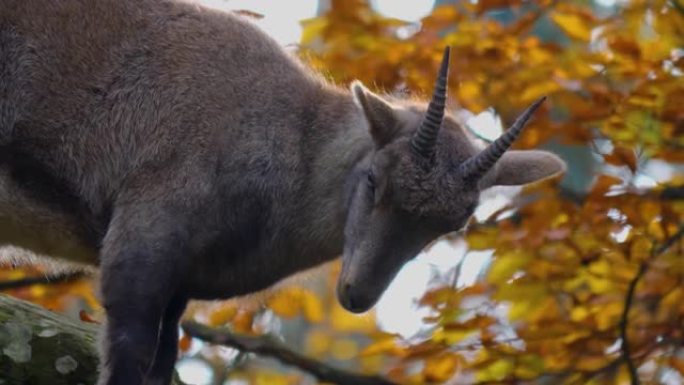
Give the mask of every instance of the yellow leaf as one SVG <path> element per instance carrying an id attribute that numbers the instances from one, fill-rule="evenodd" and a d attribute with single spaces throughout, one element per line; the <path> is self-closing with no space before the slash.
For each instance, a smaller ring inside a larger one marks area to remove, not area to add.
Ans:
<path id="1" fill-rule="evenodd" d="M 360 353 L 361 356 L 366 356 L 382 354 L 394 354 L 403 350 L 399 347 L 398 347 L 395 339 L 393 336 L 389 336 L 380 339 L 365 347 Z"/>
<path id="2" fill-rule="evenodd" d="M 582 321 L 590 315 L 590 312 L 583 306 L 577 306 L 572 309 L 570 315 L 571 320 L 572 320 L 576 322 L 580 322 Z"/>
<path id="3" fill-rule="evenodd" d="M 227 304 L 221 306 L 210 313 L 208 321 L 209 325 L 214 326 L 219 326 L 231 321 L 236 315 L 238 310 L 236 304 Z"/>
<path id="4" fill-rule="evenodd" d="M 450 345 L 460 342 L 467 338 L 476 334 L 477 330 L 452 330 L 438 329 L 433 333 L 432 338 L 433 341 Z"/>
<path id="5" fill-rule="evenodd" d="M 490 229 L 485 228 L 474 231 L 467 234 L 468 247 L 472 250 L 482 250 L 491 249 L 495 247 L 498 235 L 498 229 Z"/>
<path id="6" fill-rule="evenodd" d="M 577 361 L 576 365 L 577 369 L 585 371 L 592 371 L 600 369 L 606 366 L 612 358 L 606 355 L 597 356 L 587 355 L 580 355 Z"/>
<path id="7" fill-rule="evenodd" d="M 513 371 L 514 367 L 513 363 L 510 361 L 505 359 L 501 359 L 496 361 L 487 367 L 476 374 L 477 380 L 482 382 L 489 381 L 500 381 L 504 379 Z"/>
<path id="8" fill-rule="evenodd" d="M 545 370 L 544 364 L 544 360 L 538 356 L 530 354 L 522 356 L 518 358 L 518 364 L 514 371 L 514 377 L 522 379 L 532 379 L 537 377 Z"/>
<path id="9" fill-rule="evenodd" d="M 292 318 L 302 313 L 307 320 L 311 322 L 318 322 L 322 321 L 324 316 L 323 311 L 323 306 L 319 298 L 313 293 L 299 287 L 289 287 L 275 293 L 268 299 L 267 306 L 277 315 L 284 318 Z"/>
<path id="10" fill-rule="evenodd" d="M 612 290 L 614 286 L 613 280 L 607 278 L 594 276 L 596 275 L 589 274 L 586 278 L 586 281 L 592 293 L 599 294 L 603 294 L 608 292 Z"/>
<path id="11" fill-rule="evenodd" d="M 680 287 L 671 291 L 663 297 L 660 303 L 662 307 L 673 307 L 681 303 L 684 296 L 684 289 Z"/>
<path id="12" fill-rule="evenodd" d="M 361 373 L 377 373 L 382 370 L 384 361 L 382 356 L 377 355 L 375 356 L 361 356 L 360 360 Z"/>
<path id="13" fill-rule="evenodd" d="M 255 374 L 255 378 L 254 385 L 292 385 L 298 383 L 296 378 L 291 375 L 287 375 L 272 371 L 260 371 Z"/>
<path id="14" fill-rule="evenodd" d="M 630 248 L 630 257 L 632 261 L 637 262 L 641 262 L 646 260 L 650 257 L 652 250 L 652 242 L 648 239 L 644 237 L 639 237 L 633 242 Z"/>
<path id="15" fill-rule="evenodd" d="M 331 313 L 329 317 L 331 326 L 336 330 L 346 332 L 370 333 L 376 330 L 376 323 L 374 313 L 373 311 L 362 314 L 354 314 L 349 312 L 342 308 L 339 304 L 335 303 L 330 311 Z"/>
<path id="16" fill-rule="evenodd" d="M 301 298 L 304 316 L 309 322 L 316 323 L 323 321 L 324 315 L 323 306 L 320 299 L 313 293 L 309 291 L 304 291 Z"/>
<path id="17" fill-rule="evenodd" d="M 330 352 L 333 357 L 338 360 L 348 360 L 353 358 L 357 356 L 358 350 L 358 344 L 354 341 L 350 339 L 342 339 L 333 341 L 330 348 Z"/>
<path id="18" fill-rule="evenodd" d="M 566 34 L 572 38 L 586 42 L 590 41 L 592 28 L 591 27 L 584 18 L 577 14 L 556 12 L 551 13 L 551 18 Z"/>
<path id="19" fill-rule="evenodd" d="M 592 273 L 599 276 L 605 277 L 609 275 L 612 269 L 610 263 L 605 259 L 600 259 L 590 264 L 588 270 Z"/>
<path id="20" fill-rule="evenodd" d="M 521 102 L 527 102 L 535 100 L 543 96 L 547 96 L 561 89 L 560 85 L 557 81 L 551 80 L 546 81 L 540 81 L 530 84 L 522 93 L 520 97 Z"/>
<path id="21" fill-rule="evenodd" d="M 490 283 L 499 284 L 504 283 L 512 277 L 515 273 L 528 264 L 532 257 L 528 253 L 513 251 L 500 256 L 495 259 L 488 273 L 487 279 Z"/>
<path id="22" fill-rule="evenodd" d="M 480 94 L 481 96 L 480 85 L 478 82 L 472 81 L 467 80 L 462 82 L 459 86 L 457 90 L 458 94 L 458 99 L 463 101 L 466 106 L 474 112 L 479 113 L 487 107 L 479 102 Z"/>
<path id="23" fill-rule="evenodd" d="M 305 346 L 306 352 L 310 355 L 319 357 L 325 354 L 329 350 L 331 343 L 331 338 L 329 334 L 323 331 L 318 330 L 314 330 L 306 335 Z"/>
<path id="24" fill-rule="evenodd" d="M 594 314 L 596 321 L 596 325 L 599 330 L 609 330 L 613 328 L 618 324 L 624 309 L 624 303 L 621 301 L 616 301 L 605 304 L 600 305 L 602 306 L 596 308 Z"/>
<path id="25" fill-rule="evenodd" d="M 277 315 L 284 318 L 292 318 L 296 316 L 300 313 L 301 307 L 298 290 L 293 288 L 290 288 L 279 291 L 269 298 L 266 305 Z"/>
<path id="26" fill-rule="evenodd" d="M 327 28 L 329 24 L 327 19 L 322 17 L 313 18 L 301 21 L 300 23 L 302 26 L 302 32 L 300 42 L 303 45 L 309 45 L 322 35 L 323 31 Z"/>

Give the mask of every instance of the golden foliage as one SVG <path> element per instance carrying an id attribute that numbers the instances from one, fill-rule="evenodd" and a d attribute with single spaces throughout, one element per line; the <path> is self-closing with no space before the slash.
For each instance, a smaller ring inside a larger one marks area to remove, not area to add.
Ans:
<path id="1" fill-rule="evenodd" d="M 684 160 L 684 50 L 684 9 L 671 1 L 624 1 L 609 12 L 597 13 L 591 2 L 521 1 L 478 1 L 439 6 L 417 26 L 380 17 L 364 1 L 333 0 L 329 13 L 305 22 L 302 55 L 340 84 L 356 78 L 383 90 L 429 95 L 443 46 L 450 45 L 454 51 L 449 91 L 452 103 L 476 113 L 491 107 L 509 122 L 526 104 L 544 94 L 550 97 L 549 108 L 537 116 L 521 140 L 520 147 L 535 147 L 552 139 L 564 145 L 587 148 L 598 174 L 587 190 L 568 190 L 569 200 L 548 185 L 528 189 L 529 203 L 517 211 L 512 219 L 498 220 L 496 213 L 483 224 L 472 225 L 466 236 L 470 250 L 494 250 L 494 256 L 483 279 L 468 287 L 437 286 L 426 293 L 420 304 L 433 309 L 431 334 L 418 341 L 404 341 L 392 336 L 378 339 L 361 351 L 362 356 L 377 355 L 400 359 L 385 371 L 394 379 L 408 383 L 434 383 L 475 377 L 476 381 L 514 383 L 552 376 L 554 383 L 614 384 L 629 382 L 633 374 L 625 365 L 621 327 L 632 345 L 629 354 L 643 379 L 659 378 L 667 367 L 681 373 L 684 265 L 679 241 L 666 250 L 658 249 L 678 232 L 684 216 L 684 202 L 663 198 L 666 192 L 683 191 L 681 174 L 675 172 L 653 187 L 637 184 L 637 177 L 645 177 L 644 163 L 656 160 L 672 164 Z M 475 310 L 463 310 L 461 305 L 478 299 L 483 305 Z M 507 10 L 512 19 L 504 23 L 491 12 Z M 571 160 L 569 177 L 583 177 L 574 168 Z M 630 295 L 632 307 L 624 309 Z M 423 370 L 415 372 L 417 362 Z"/>

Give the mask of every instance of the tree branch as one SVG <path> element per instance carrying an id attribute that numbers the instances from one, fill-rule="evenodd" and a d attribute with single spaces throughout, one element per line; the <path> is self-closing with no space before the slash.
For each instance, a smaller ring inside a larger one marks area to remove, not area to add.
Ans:
<path id="1" fill-rule="evenodd" d="M 28 277 L 14 280 L 0 281 L 0 291 L 4 291 L 16 289 L 39 284 L 53 284 L 69 282 L 77 280 L 85 276 L 84 272 L 67 272 L 55 275 L 46 275 L 34 277 Z"/>
<path id="2" fill-rule="evenodd" d="M 274 358 L 282 362 L 296 367 L 314 376 L 320 381 L 334 383 L 340 385 L 396 385 L 395 383 L 381 377 L 357 374 L 334 368 L 322 362 L 306 357 L 287 348 L 283 343 L 268 336 L 252 336 L 236 335 L 225 329 L 215 329 L 193 322 L 184 322 L 181 327 L 189 335 L 207 342 L 228 346 L 244 352 L 248 352 Z"/>
<path id="3" fill-rule="evenodd" d="M 632 189 L 625 192 L 632 195 L 636 195 L 642 198 L 657 201 L 677 201 L 684 200 L 684 185 L 677 185 L 675 186 L 667 186 L 661 189 Z M 565 199 L 581 205 L 588 198 L 589 193 L 585 191 L 577 191 L 567 188 L 560 187 L 559 192 L 560 196 Z"/>
<path id="4" fill-rule="evenodd" d="M 676 10 L 680 12 L 682 14 L 684 14 L 684 5 L 679 2 L 679 0 L 670 0 L 670 2 Z"/>
<path id="5" fill-rule="evenodd" d="M 5 384 L 58 385 L 94 384 L 97 378 L 99 361 L 97 344 L 99 325 L 82 322 L 48 310 L 36 305 L 0 293 L 0 379 Z M 183 385 L 175 373 L 172 385 Z"/>
<path id="6" fill-rule="evenodd" d="M 97 325 L 80 322 L 50 311 L 30 303 L 8 296 L 0 295 L 0 368 L 1 377 L 8 383 L 15 384 L 55 385 L 88 384 L 95 383 L 97 377 L 98 361 L 96 342 L 97 338 Z"/>
<path id="7" fill-rule="evenodd" d="M 629 371 L 632 385 L 639 385 L 640 383 L 636 365 L 631 356 L 631 347 L 629 343 L 627 332 L 628 326 L 628 317 L 634 298 L 636 287 L 641 278 L 647 270 L 647 263 L 646 261 L 641 264 L 637 273 L 630 283 L 627 292 L 624 306 L 619 326 L 621 342 L 621 352 L 623 360 L 625 361 Z"/>
<path id="8" fill-rule="evenodd" d="M 637 285 L 648 269 L 650 260 L 666 251 L 684 236 L 684 225 L 682 225 L 675 234 L 669 238 L 652 252 L 651 259 L 643 261 L 640 265 L 637 273 L 630 283 L 627 290 L 624 308 L 622 313 L 619 327 L 621 340 L 621 351 L 622 357 L 626 364 L 630 373 L 631 385 L 639 385 L 640 381 L 638 375 L 637 367 L 632 357 L 631 347 L 629 342 L 627 333 L 629 320 L 628 319 L 629 313 L 634 300 Z"/>

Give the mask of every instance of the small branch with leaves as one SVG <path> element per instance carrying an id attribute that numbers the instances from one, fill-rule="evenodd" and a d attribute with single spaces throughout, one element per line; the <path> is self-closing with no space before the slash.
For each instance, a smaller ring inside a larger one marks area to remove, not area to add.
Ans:
<path id="1" fill-rule="evenodd" d="M 642 262 L 637 273 L 629 284 L 625 300 L 625 303 L 619 326 L 621 341 L 622 341 L 621 348 L 622 358 L 626 364 L 629 371 L 632 385 L 639 385 L 640 381 L 638 375 L 637 366 L 632 357 L 632 352 L 627 333 L 629 322 L 629 312 L 634 302 L 637 285 L 648 269 L 650 261 L 654 258 L 664 253 L 678 241 L 684 237 L 684 225 L 681 225 L 677 232 L 667 239 L 659 246 L 653 249 L 650 259 Z"/>
<path id="2" fill-rule="evenodd" d="M 225 328 L 219 329 L 209 327 L 193 322 L 184 322 L 181 327 L 188 335 L 210 343 L 228 346 L 246 353 L 253 353 L 263 356 L 274 358 L 283 363 L 294 366 L 312 375 L 321 381 L 342 385 L 396 385 L 396 383 L 379 376 L 366 375 L 354 373 L 332 367 L 325 363 L 305 356 L 290 349 L 281 342 L 269 336 L 249 336 L 235 334 Z"/>

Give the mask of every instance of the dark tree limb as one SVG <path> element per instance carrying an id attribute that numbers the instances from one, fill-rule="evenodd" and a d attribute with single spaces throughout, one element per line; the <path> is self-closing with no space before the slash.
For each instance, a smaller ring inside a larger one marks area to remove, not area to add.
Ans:
<path id="1" fill-rule="evenodd" d="M 637 367 L 632 357 L 631 346 L 629 342 L 627 333 L 629 320 L 629 313 L 633 303 L 637 285 L 648 269 L 650 260 L 644 260 L 640 265 L 637 273 L 630 283 L 626 295 L 625 302 L 619 326 L 621 341 L 621 350 L 622 358 L 626 364 L 629 371 L 632 385 L 640 385 L 640 381 L 638 375 Z M 658 247 L 653 249 L 651 259 L 665 252 L 684 236 L 684 225 L 682 225 L 675 234 L 665 240 L 665 242 Z"/>
<path id="2" fill-rule="evenodd" d="M 54 284 L 70 282 L 77 280 L 84 277 L 86 273 L 78 271 L 80 272 L 67 272 L 55 275 L 46 275 L 34 277 L 29 277 L 13 280 L 0 281 L 0 291 L 4 291 L 16 289 L 39 284 Z"/>
<path id="3" fill-rule="evenodd" d="M 286 364 L 294 366 L 314 376 L 320 381 L 334 383 L 340 385 L 395 385 L 397 384 L 379 376 L 372 376 L 357 374 L 334 368 L 322 362 L 304 356 L 291 350 L 278 340 L 268 336 L 252 336 L 236 335 L 225 329 L 215 329 L 193 322 L 185 322 L 182 326 L 185 332 L 189 335 L 207 342 L 228 346 L 246 352 L 274 358 Z"/>

